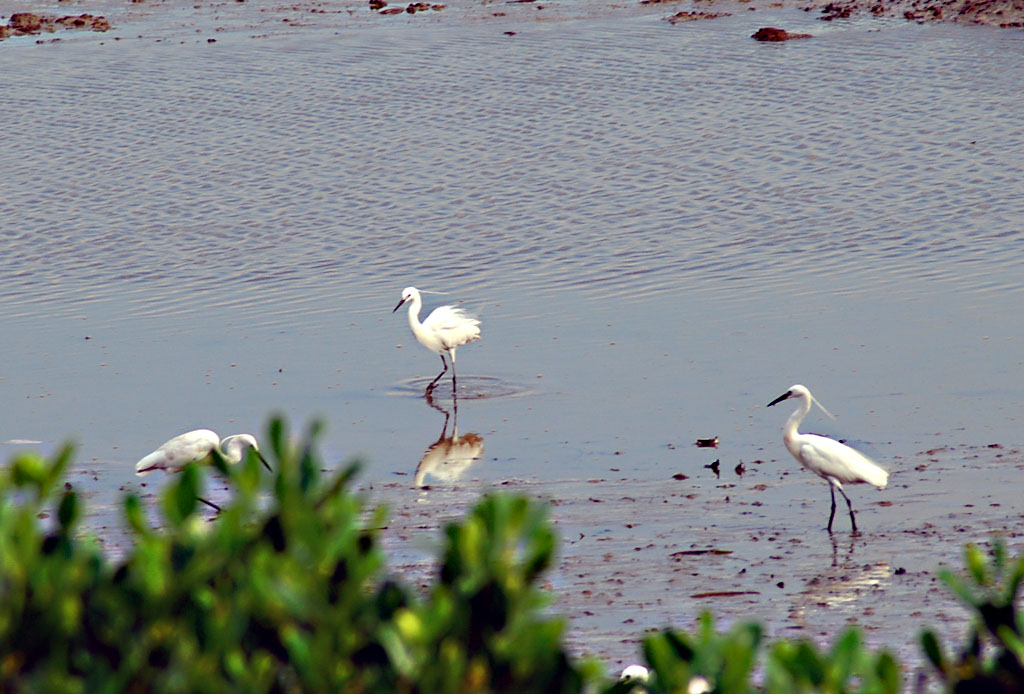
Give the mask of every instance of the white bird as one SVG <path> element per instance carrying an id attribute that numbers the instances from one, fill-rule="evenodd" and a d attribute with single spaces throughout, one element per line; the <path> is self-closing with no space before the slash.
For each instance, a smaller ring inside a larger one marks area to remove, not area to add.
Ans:
<path id="1" fill-rule="evenodd" d="M 637 682 L 641 686 L 634 688 L 634 691 L 646 691 L 642 686 L 648 684 L 649 680 L 649 670 L 644 666 L 637 664 L 632 664 L 624 668 L 619 677 L 619 682 Z"/>
<path id="2" fill-rule="evenodd" d="M 647 667 L 637 664 L 631 664 L 622 671 L 619 678 L 619 683 L 636 682 L 639 686 L 634 687 L 633 691 L 643 693 L 648 691 L 643 685 L 647 685 L 650 680 L 650 673 Z M 691 678 L 687 685 L 687 694 L 708 694 L 713 690 L 708 680 L 702 676 L 696 676 Z"/>
<path id="3" fill-rule="evenodd" d="M 853 532 L 858 531 L 851 502 L 843 490 L 842 483 L 867 483 L 882 489 L 887 485 L 888 472 L 859 452 L 837 441 L 823 436 L 798 433 L 798 427 L 810 410 L 813 403 L 818 405 L 827 415 L 832 416 L 811 394 L 804 385 L 793 385 L 788 391 L 768 404 L 769 407 L 791 398 L 797 399 L 799 404 L 784 426 L 784 445 L 803 467 L 817 474 L 829 483 L 831 495 L 831 511 L 827 530 L 831 533 L 836 507 L 834 493 L 837 489 L 847 501 Z"/>
<path id="4" fill-rule="evenodd" d="M 267 469 L 272 470 L 260 452 L 256 439 L 251 434 L 237 434 L 221 439 L 214 431 L 206 429 L 198 429 L 179 435 L 164 443 L 155 451 L 142 458 L 136 465 L 136 474 L 142 477 L 155 470 L 166 470 L 178 473 L 187 463 L 204 461 L 216 448 L 229 463 L 237 463 L 241 460 L 245 450 L 250 447 Z"/>
<path id="5" fill-rule="evenodd" d="M 408 313 L 409 324 L 416 339 L 427 349 L 440 355 L 443 365 L 443 370 L 427 387 L 428 394 L 437 382 L 449 369 L 444 353 L 450 354 L 453 374 L 453 394 L 456 387 L 455 358 L 456 348 L 480 338 L 480 321 L 467 315 L 462 309 L 451 306 L 441 306 L 433 310 L 421 324 L 419 314 L 422 307 L 421 293 L 414 287 L 408 287 L 403 290 L 401 300 L 392 312 L 397 311 L 405 302 L 410 302 Z"/>
<path id="6" fill-rule="evenodd" d="M 136 465 L 136 475 L 144 476 L 155 470 L 166 470 L 170 472 L 178 472 L 188 464 L 207 460 L 215 449 L 231 464 L 239 463 L 247 449 L 251 448 L 266 468 L 273 471 L 260 452 L 256 439 L 251 434 L 237 434 L 221 439 L 214 431 L 206 429 L 198 429 L 177 436 L 161 445 L 158 449 L 139 460 Z M 219 511 L 219 506 L 200 497 L 199 500 Z"/>

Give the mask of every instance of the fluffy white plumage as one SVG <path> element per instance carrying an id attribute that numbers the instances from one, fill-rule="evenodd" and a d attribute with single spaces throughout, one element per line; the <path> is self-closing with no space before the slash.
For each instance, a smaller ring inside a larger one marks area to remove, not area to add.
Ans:
<path id="1" fill-rule="evenodd" d="M 829 483 L 832 497 L 832 505 L 828 528 L 831 533 L 836 507 L 834 494 L 837 489 L 847 501 L 853 530 L 857 530 L 855 518 L 851 503 L 842 487 L 842 483 L 868 483 L 881 489 L 887 485 L 888 473 L 865 455 L 846 445 L 827 437 L 811 434 L 800 434 L 798 427 L 811 409 L 812 404 L 817 404 L 827 414 L 831 415 L 811 394 L 805 386 L 799 384 L 794 386 L 767 405 L 771 406 L 788 399 L 797 399 L 798 405 L 785 424 L 783 440 L 787 449 L 802 466 L 820 476 Z"/>
<path id="2" fill-rule="evenodd" d="M 218 449 L 231 464 L 239 462 L 247 449 L 251 448 L 269 471 L 270 467 L 260 452 L 256 439 L 251 434 L 237 434 L 221 439 L 214 431 L 206 429 L 197 429 L 177 436 L 161 445 L 158 449 L 139 460 L 136 466 L 136 475 L 143 476 L 155 470 L 165 470 L 176 472 L 191 462 L 200 462 L 209 456 L 214 449 Z"/>
<path id="3" fill-rule="evenodd" d="M 453 370 L 453 393 L 456 381 L 455 366 L 455 356 L 457 348 L 470 342 L 480 339 L 480 321 L 466 314 L 462 309 L 447 305 L 436 308 L 421 323 L 419 318 L 422 302 L 420 291 L 413 287 L 408 287 L 403 290 L 401 300 L 392 312 L 397 311 L 404 303 L 409 302 L 408 319 L 411 330 L 419 343 L 429 350 L 440 355 L 443 363 L 443 371 L 427 386 L 429 392 L 449 367 L 445 358 L 446 353 L 450 356 Z"/>

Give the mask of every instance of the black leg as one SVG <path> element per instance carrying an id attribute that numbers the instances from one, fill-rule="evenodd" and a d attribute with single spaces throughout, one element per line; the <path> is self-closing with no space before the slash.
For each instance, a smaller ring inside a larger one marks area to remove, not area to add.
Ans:
<path id="1" fill-rule="evenodd" d="M 832 532 L 832 527 L 835 514 L 836 510 L 836 504 L 834 496 L 834 488 L 830 483 L 831 503 L 831 511 L 829 520 L 827 528 L 830 533 Z"/>
<path id="2" fill-rule="evenodd" d="M 209 501 L 201 497 L 197 497 L 197 500 L 206 505 L 214 509 L 219 513 L 222 511 L 221 507 L 212 502 Z"/>
<path id="3" fill-rule="evenodd" d="M 431 392 L 436 384 L 440 379 L 444 375 L 448 369 L 448 366 L 443 354 L 440 355 L 443 365 L 443 369 L 433 381 L 427 386 L 426 392 L 429 393 Z"/>
<path id="4" fill-rule="evenodd" d="M 852 527 L 853 532 L 857 532 L 858 530 L 853 509 L 852 508 L 852 504 L 846 494 L 840 488 L 840 492 L 846 500 L 848 506 Z"/>

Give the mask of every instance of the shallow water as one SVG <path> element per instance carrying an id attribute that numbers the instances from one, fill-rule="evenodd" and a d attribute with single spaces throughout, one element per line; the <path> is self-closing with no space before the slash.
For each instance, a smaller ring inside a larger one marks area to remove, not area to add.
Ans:
<path id="1" fill-rule="evenodd" d="M 957 563 L 961 544 L 1004 529 L 1018 548 L 1024 507 L 1012 490 L 1020 478 L 1024 269 L 1024 38 L 996 30 L 870 22 L 818 24 L 796 11 L 671 26 L 657 18 L 317 29 L 255 41 L 246 32 L 224 32 L 215 44 L 92 37 L 43 47 L 23 42 L 0 45 L 0 116 L 9 140 L 3 175 L 0 311 L 6 317 L 0 441 L 35 441 L 45 451 L 72 436 L 95 506 L 107 508 L 134 479 L 131 464 L 168 437 L 191 428 L 260 432 L 268 412 L 284 412 L 299 427 L 313 416 L 327 420 L 326 450 L 332 460 L 365 456 L 364 484 L 396 511 L 391 550 L 412 568 L 422 562 L 417 528 L 457 515 L 482 488 L 515 488 L 558 500 L 552 511 L 568 543 L 551 584 L 573 622 L 572 643 L 611 662 L 631 661 L 642 628 L 688 624 L 704 605 L 730 619 L 759 615 L 774 633 L 819 635 L 852 619 L 908 656 L 905 613 L 926 626 L 960 614 L 935 591 L 932 570 L 941 561 Z M 849 440 L 893 472 L 889 490 L 850 489 L 863 534 L 850 539 L 842 513 L 832 542 L 824 531 L 827 488 L 787 457 L 779 431 L 789 409 L 763 405 L 800 381 L 840 418 L 811 417 L 806 428 Z M 459 350 L 458 434 L 484 451 L 475 463 L 437 468 L 429 491 L 413 487 L 419 462 L 453 430 L 450 390 L 441 385 L 432 406 L 420 395 L 440 361 L 416 344 L 395 304 L 406 285 L 448 293 L 426 305 L 461 300 L 483 320 L 483 340 Z M 760 25 L 817 33 L 813 40 L 766 46 L 746 38 Z M 738 600 L 690 598 L 721 585 L 745 592 Z M 732 551 L 721 555 L 671 555 L 712 546 Z M 718 435 L 719 449 L 697 449 L 693 440 Z M 703 466 L 721 459 L 720 480 Z M 5 443 L 5 457 L 26 443 Z"/>

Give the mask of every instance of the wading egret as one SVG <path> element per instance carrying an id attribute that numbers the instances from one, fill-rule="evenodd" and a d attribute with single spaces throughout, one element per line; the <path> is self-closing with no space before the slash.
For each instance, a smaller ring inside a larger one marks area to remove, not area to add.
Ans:
<path id="1" fill-rule="evenodd" d="M 198 429 L 179 435 L 166 442 L 155 451 L 142 458 L 136 465 L 136 474 L 142 477 L 155 470 L 165 470 L 171 472 L 178 472 L 189 463 L 205 461 L 216 448 L 230 464 L 238 463 L 242 458 L 246 449 L 250 447 L 269 472 L 271 468 L 260 452 L 256 439 L 251 434 L 236 434 L 222 439 L 214 432 L 207 429 Z M 200 497 L 200 501 L 218 510 L 218 506 Z"/>
<path id="2" fill-rule="evenodd" d="M 810 410 L 813 403 L 818 405 L 827 415 L 832 416 L 811 394 L 804 385 L 793 385 L 788 391 L 768 404 L 769 407 L 788 399 L 796 399 L 799 405 L 787 421 L 783 429 L 785 446 L 801 465 L 826 480 L 830 484 L 831 500 L 831 511 L 827 530 L 831 532 L 836 509 L 834 493 L 837 489 L 847 501 L 853 531 L 858 531 L 851 502 L 843 490 L 842 483 L 868 483 L 880 489 L 886 486 L 889 473 L 859 452 L 837 441 L 823 436 L 798 433 L 798 427 Z"/>
<path id="3" fill-rule="evenodd" d="M 423 306 L 420 291 L 413 287 L 408 287 L 403 290 L 401 299 L 393 313 L 409 301 L 408 321 L 414 335 L 420 344 L 429 350 L 440 355 L 444 369 L 427 387 L 428 394 L 448 369 L 445 353 L 450 355 L 452 366 L 453 394 L 456 388 L 455 358 L 456 348 L 480 338 L 480 321 L 468 316 L 462 309 L 446 305 L 435 308 L 421 324 L 418 314 Z"/>

